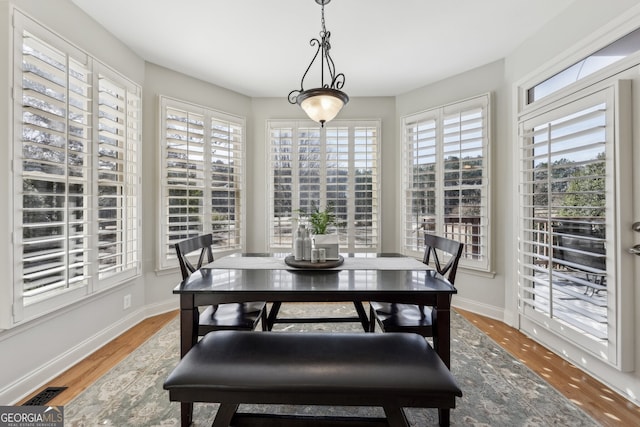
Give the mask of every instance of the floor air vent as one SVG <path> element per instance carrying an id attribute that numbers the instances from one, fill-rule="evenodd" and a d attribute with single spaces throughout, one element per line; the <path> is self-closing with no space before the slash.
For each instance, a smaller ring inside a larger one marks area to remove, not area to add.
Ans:
<path id="1" fill-rule="evenodd" d="M 23 404 L 22 406 L 41 406 L 52 399 L 63 391 L 67 389 L 67 387 L 48 387 L 43 390 Z"/>

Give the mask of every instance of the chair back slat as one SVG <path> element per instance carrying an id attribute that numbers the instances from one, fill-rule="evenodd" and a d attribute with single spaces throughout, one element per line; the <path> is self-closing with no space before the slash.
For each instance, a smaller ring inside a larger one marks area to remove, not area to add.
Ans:
<path id="1" fill-rule="evenodd" d="M 176 254 L 179 261 L 183 280 L 190 276 L 194 272 L 201 268 L 204 264 L 213 262 L 214 258 L 213 257 L 212 247 L 213 241 L 212 234 L 207 234 L 187 239 L 177 243 L 175 245 Z M 200 252 L 199 257 L 196 265 L 193 265 L 187 257 L 190 254 L 199 250 Z"/>
<path id="2" fill-rule="evenodd" d="M 433 262 L 437 272 L 446 278 L 452 284 L 454 284 L 459 261 L 461 257 L 464 245 L 457 241 L 429 234 L 425 234 L 425 251 L 423 261 L 425 264 L 429 264 L 433 255 Z M 443 265 L 438 255 L 438 250 L 449 256 L 448 262 Z"/>

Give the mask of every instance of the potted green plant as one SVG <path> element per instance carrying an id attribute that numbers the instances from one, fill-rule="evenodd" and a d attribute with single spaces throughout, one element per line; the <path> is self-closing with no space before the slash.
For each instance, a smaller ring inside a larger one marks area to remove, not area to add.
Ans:
<path id="1" fill-rule="evenodd" d="M 301 209 L 298 212 L 302 218 L 306 219 L 310 230 L 312 234 L 312 239 L 314 247 L 320 249 L 325 249 L 326 255 L 326 259 L 331 260 L 338 259 L 339 255 L 339 244 L 337 234 L 327 234 L 328 227 L 338 224 L 332 203 L 328 203 L 325 209 L 322 209 L 313 202 L 311 204 L 311 212 L 309 213 Z"/>
<path id="2" fill-rule="evenodd" d="M 324 210 L 322 210 L 313 203 L 312 204 L 312 210 L 309 215 L 309 222 L 311 230 L 314 235 L 323 235 L 327 233 L 327 227 L 332 225 L 336 225 L 336 217 L 333 208 L 333 206 L 330 202 Z"/>

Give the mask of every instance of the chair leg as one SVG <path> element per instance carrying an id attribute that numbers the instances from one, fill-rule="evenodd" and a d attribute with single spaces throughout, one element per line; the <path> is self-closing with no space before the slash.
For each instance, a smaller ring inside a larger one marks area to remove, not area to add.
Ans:
<path id="1" fill-rule="evenodd" d="M 353 303 L 359 318 L 364 331 L 366 332 L 369 330 L 370 326 L 370 321 L 367 317 L 366 312 L 364 308 L 363 303 L 359 301 L 354 301 Z"/>
<path id="2" fill-rule="evenodd" d="M 278 313 L 282 303 L 280 302 L 273 302 L 270 310 L 268 315 L 267 324 L 267 331 L 271 331 L 275 322 L 277 318 Z"/>
<path id="3" fill-rule="evenodd" d="M 267 331 L 269 330 L 268 323 L 267 312 L 266 305 L 262 310 L 261 317 L 262 331 Z"/>
<path id="4" fill-rule="evenodd" d="M 375 327 L 376 321 L 375 314 L 375 310 L 370 306 L 369 324 L 369 328 L 368 332 L 372 333 L 375 332 Z"/>

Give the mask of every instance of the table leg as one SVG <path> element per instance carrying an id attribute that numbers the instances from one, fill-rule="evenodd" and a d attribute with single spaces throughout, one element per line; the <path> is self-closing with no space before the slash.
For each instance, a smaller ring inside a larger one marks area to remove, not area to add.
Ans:
<path id="1" fill-rule="evenodd" d="M 197 327 L 199 320 L 199 313 L 193 302 L 193 297 L 188 295 L 181 296 L 180 327 L 181 331 L 180 338 L 181 344 L 180 346 L 181 358 L 185 356 L 190 349 L 194 346 L 197 340 Z M 183 402 L 181 405 L 181 426 L 186 427 L 190 426 L 192 422 L 193 407 L 193 403 L 187 403 Z"/>
<path id="2" fill-rule="evenodd" d="M 181 352 L 180 356 L 184 357 L 190 349 L 194 346 L 197 341 L 197 327 L 199 320 L 199 313 L 196 307 L 182 307 L 180 313 L 180 323 L 181 333 L 180 337 L 181 343 Z"/>
<path id="3" fill-rule="evenodd" d="M 450 307 L 451 299 L 449 295 L 438 295 L 436 305 L 434 312 L 434 320 L 436 328 L 434 336 L 434 348 L 446 366 L 450 369 L 450 343 L 451 333 L 450 329 L 451 325 L 450 312 Z"/>

